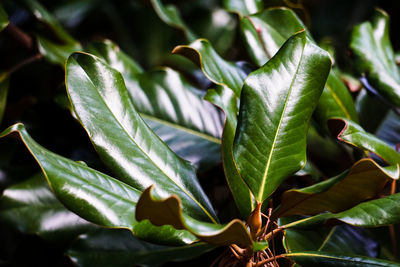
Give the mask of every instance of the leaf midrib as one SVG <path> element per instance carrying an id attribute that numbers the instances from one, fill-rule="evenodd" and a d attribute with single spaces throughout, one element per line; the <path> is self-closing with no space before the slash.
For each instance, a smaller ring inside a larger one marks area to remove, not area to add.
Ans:
<path id="1" fill-rule="evenodd" d="M 349 113 L 340 99 L 328 83 L 326 83 L 326 87 L 331 94 L 336 103 L 338 104 L 340 108 L 344 113 L 346 117 L 347 118 L 351 120 L 352 119 Z"/>
<path id="2" fill-rule="evenodd" d="M 196 203 L 211 220 L 214 223 L 216 223 L 215 219 L 211 216 L 207 210 L 186 190 L 177 183 L 168 175 L 162 169 L 159 165 L 155 163 L 151 157 L 143 150 L 141 146 L 139 146 L 119 120 L 117 118 L 110 108 L 107 103 L 104 99 L 100 92 L 95 85 L 87 72 L 85 68 L 84 68 L 75 60 L 85 73 L 86 74 L 88 79 L 93 86 L 95 92 L 97 92 L 100 97 L 101 100 L 110 112 L 118 124 L 126 134 L 131 141 L 136 144 L 136 145 L 153 164 L 169 179 L 177 186 Z"/>
<path id="3" fill-rule="evenodd" d="M 257 200 L 262 201 L 263 196 L 263 192 L 265 188 L 266 181 L 270 166 L 272 157 L 274 151 L 277 138 L 280 131 L 281 124 L 285 113 L 289 97 L 290 97 L 293 87 L 294 82 L 298 73 L 302 60 L 304 52 L 305 46 L 307 44 L 304 44 L 303 47 L 299 62 L 292 80 L 288 93 L 286 97 L 284 108 L 283 108 L 279 122 L 274 138 L 270 152 L 268 158 L 267 165 L 264 172 L 262 182 Z"/>

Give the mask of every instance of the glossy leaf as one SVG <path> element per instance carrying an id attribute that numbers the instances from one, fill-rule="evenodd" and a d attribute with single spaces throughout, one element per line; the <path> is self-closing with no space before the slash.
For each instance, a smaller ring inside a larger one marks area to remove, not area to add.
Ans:
<path id="1" fill-rule="evenodd" d="M 1 4 L 0 6 L 0 32 L 6 28 L 8 26 L 9 22 L 7 14 L 3 8 Z"/>
<path id="2" fill-rule="evenodd" d="M 128 55 L 123 51 L 115 43 L 110 40 L 103 40 L 105 41 L 91 42 L 85 47 L 85 51 L 97 56 L 105 60 L 105 62 L 123 74 L 125 79 L 134 79 L 135 75 L 143 73 L 142 67 Z"/>
<path id="3" fill-rule="evenodd" d="M 67 254 L 77 266 L 119 266 L 124 267 L 131 263 L 145 265 L 154 265 L 172 261 L 178 261 L 187 260 L 198 256 L 212 249 L 213 246 L 202 243 L 196 243 L 191 245 L 174 247 L 157 245 L 143 241 L 132 236 L 129 231 L 117 229 L 101 229 L 101 230 L 80 236 L 72 245 Z"/>
<path id="4" fill-rule="evenodd" d="M 220 86 L 215 89 L 208 89 L 205 99 L 213 103 L 224 111 L 226 118 L 222 138 L 222 156 L 223 166 L 228 185 L 238 208 L 243 219 L 246 219 L 255 207 L 255 201 L 253 196 L 237 169 L 236 165 L 233 158 L 233 144 L 237 123 L 238 103 L 238 99 L 230 89 L 225 87 Z"/>
<path id="5" fill-rule="evenodd" d="M 3 117 L 6 106 L 8 92 L 9 84 L 9 79 L 7 74 L 5 73 L 0 73 L 0 124 L 2 121 Z"/>
<path id="6" fill-rule="evenodd" d="M 172 53 L 184 56 L 192 61 L 201 68 L 204 74 L 214 83 L 222 86 L 226 86 L 235 92 L 236 96 L 240 96 L 241 89 L 243 85 L 244 80 L 247 76 L 243 70 L 234 64 L 225 60 L 218 55 L 208 40 L 204 39 L 199 39 L 189 45 L 182 45 L 175 47 Z"/>
<path id="7" fill-rule="evenodd" d="M 191 42 L 198 38 L 196 36 L 184 22 L 182 19 L 178 9 L 173 5 L 172 4 L 166 5 L 163 4 L 161 0 L 151 0 L 154 9 L 161 20 L 165 23 L 184 32 L 185 35 L 189 42 Z"/>
<path id="8" fill-rule="evenodd" d="M 341 226 L 326 227 L 322 227 L 311 229 L 289 229 L 285 230 L 284 244 L 288 252 L 292 253 L 304 251 L 319 251 L 358 255 L 373 257 L 377 257 L 379 250 L 379 244 L 370 237 L 367 234 L 365 229 L 353 227 L 348 225 L 339 225 Z"/>
<path id="9" fill-rule="evenodd" d="M 338 137 L 337 138 L 341 141 L 345 142 L 360 149 L 371 152 L 377 155 L 391 165 L 400 165 L 400 154 L 396 151 L 389 145 L 377 138 L 373 135 L 368 133 L 362 129 L 359 125 L 349 120 L 342 118 L 336 118 L 329 120 L 329 127 L 333 135 Z"/>
<path id="10" fill-rule="evenodd" d="M 369 92 L 364 88 L 357 94 L 356 102 L 356 109 L 359 115 L 359 122 L 360 126 L 368 132 L 373 133 L 377 130 L 382 121 L 389 112 L 390 106 L 383 102 L 378 96 L 374 95 Z"/>
<path id="11" fill-rule="evenodd" d="M 355 58 L 355 65 L 360 74 L 365 74 L 369 83 L 373 87 L 388 101 L 394 105 L 400 107 L 400 73 L 395 61 L 395 56 L 390 42 L 389 33 L 389 17 L 383 10 L 377 9 L 374 14 L 371 20 L 355 26 L 352 32 L 350 46 Z"/>
<path id="12" fill-rule="evenodd" d="M 300 220 L 281 226 L 284 228 L 308 228 L 323 224 L 329 220 L 337 220 L 354 226 L 365 227 L 377 227 L 400 223 L 400 207 L 398 204 L 400 200 L 400 193 L 396 194 L 391 195 L 381 198 L 364 202 L 348 210 L 337 213 L 325 213 Z"/>
<path id="13" fill-rule="evenodd" d="M 354 102 L 348 90 L 339 77 L 332 69 L 329 75 L 324 89 L 314 114 L 314 118 L 325 130 L 325 132 L 329 132 L 327 125 L 328 119 L 335 117 L 343 117 L 356 122 L 358 121 L 358 117 L 355 106 Z"/>
<path id="14" fill-rule="evenodd" d="M 186 159 L 196 164 L 196 166 L 204 167 L 209 165 L 214 166 L 221 161 L 221 148 L 222 118 L 220 111 L 211 104 L 203 99 L 204 94 L 189 84 L 180 74 L 170 68 L 165 68 L 144 74 L 140 80 L 140 87 L 145 89 L 143 91 L 144 95 L 141 102 L 134 100 L 135 106 L 147 123 L 155 132 L 162 139 L 169 145 L 172 150 Z M 132 98 L 135 99 L 135 91 L 131 91 Z"/>
<path id="15" fill-rule="evenodd" d="M 105 227 L 116 228 L 125 228 L 131 230 L 137 237 L 160 243 L 179 245 L 191 243 L 195 240 L 193 236 L 186 231 L 176 231 L 171 226 L 155 227 L 147 221 L 139 223 L 135 220 L 135 209 L 137 201 L 141 192 L 122 182 L 100 172 L 88 167 L 84 164 L 72 161 L 49 151 L 42 147 L 31 138 L 22 124 L 16 124 L 3 131 L 0 135 L 2 137 L 9 135 L 18 135 L 40 166 L 45 176 L 50 187 L 62 204 L 67 208 L 82 218 L 91 222 Z"/>
<path id="16" fill-rule="evenodd" d="M 242 91 L 238 125 L 234 145 L 234 155 L 239 171 L 258 201 L 263 201 L 273 193 L 283 180 L 303 167 L 306 160 L 306 138 L 309 120 L 321 94 L 331 66 L 329 55 L 309 41 L 304 31 L 290 38 L 273 58 L 260 69 L 250 74 L 246 81 Z"/>
<path id="17" fill-rule="evenodd" d="M 278 217 L 297 215 L 314 215 L 325 211 L 338 212 L 348 209 L 358 204 L 363 201 L 374 197 L 380 193 L 387 182 L 391 179 L 397 179 L 400 173 L 388 173 L 371 159 L 363 159 L 354 164 L 351 169 L 335 177 L 305 188 L 299 189 L 293 189 L 283 192 L 281 204 L 275 212 L 273 216 Z"/>
<path id="18" fill-rule="evenodd" d="M 275 55 L 278 50 L 288 38 L 300 30 L 305 29 L 305 25 L 302 22 L 292 10 L 284 8 L 271 8 L 250 16 L 243 18 L 241 22 L 241 28 L 248 52 L 254 62 L 259 66 L 265 64 L 271 57 Z M 314 113 L 314 117 L 321 127 L 328 133 L 328 130 L 326 125 L 329 118 L 339 116 L 358 121 L 358 118 L 353 100 L 348 90 L 335 72 L 331 69 L 326 85 L 316 109 Z M 306 30 L 307 37 L 311 40 L 313 39 Z"/>
<path id="19" fill-rule="evenodd" d="M 400 119 L 398 115 L 392 111 L 389 111 L 389 112 L 386 117 L 382 120 L 382 124 L 379 127 L 376 132 L 376 136 L 380 139 L 384 141 L 389 143 L 392 147 L 395 146 L 400 143 Z"/>
<path id="20" fill-rule="evenodd" d="M 280 7 L 282 8 L 275 8 L 267 9 L 259 13 L 248 16 L 241 19 L 241 30 L 246 46 L 247 51 L 253 62 L 260 66 L 262 66 L 277 53 L 280 48 L 290 36 L 306 28 L 302 22 L 292 10 Z M 311 36 L 307 33 L 308 36 L 311 40 Z"/>
<path id="21" fill-rule="evenodd" d="M 222 117 L 219 111 L 209 103 L 203 99 L 203 92 L 195 88 L 186 81 L 183 76 L 171 69 L 164 68 L 143 74 L 141 68 L 115 45 L 110 41 L 91 43 L 87 50 L 102 58 L 112 67 L 121 72 L 124 77 L 126 86 L 136 109 L 152 129 L 171 149 L 181 157 L 192 162 L 197 167 L 204 169 L 210 166 L 214 166 L 220 162 L 220 138 L 222 130 Z"/>
<path id="22" fill-rule="evenodd" d="M 308 252 L 289 253 L 284 256 L 293 260 L 297 263 L 303 266 L 312 267 L 326 266 L 327 267 L 337 267 L 341 266 L 350 267 L 373 267 L 371 266 L 393 267 L 398 266 L 398 263 L 372 258 L 360 256 L 350 255 L 335 253 L 331 253 L 315 251 L 306 251 Z"/>
<path id="23" fill-rule="evenodd" d="M 237 219 L 233 220 L 229 223 L 224 225 L 208 223 L 196 220 L 183 212 L 180 199 L 174 195 L 167 198 L 162 198 L 153 192 L 152 191 L 152 187 L 150 187 L 144 191 L 137 204 L 136 213 L 136 219 L 139 221 L 147 219 L 153 224 L 157 226 L 166 225 L 171 225 L 176 229 L 186 229 L 201 240 L 213 245 L 223 246 L 233 244 L 240 244 L 246 246 L 252 245 L 252 239 L 243 222 Z"/>
<path id="24" fill-rule="evenodd" d="M 126 88 L 121 74 L 98 58 L 89 54 L 75 53 L 68 59 L 66 67 L 66 80 L 67 90 L 74 110 L 83 125 L 101 157 L 119 179 L 139 190 L 143 190 L 147 187 L 154 184 L 157 192 L 163 196 L 175 194 L 181 198 L 185 212 L 197 219 L 209 220 L 216 222 L 216 217 L 209 201 L 199 185 L 193 165 L 177 156 L 166 144 L 162 142 L 146 124 L 136 111 Z M 103 116 L 97 116 L 100 111 Z"/>
<path id="25" fill-rule="evenodd" d="M 263 8 L 263 1 L 261 0 L 224 0 L 223 2 L 225 9 L 226 9 L 231 12 L 235 12 L 241 16 L 246 16 L 261 11 Z"/>
<path id="26" fill-rule="evenodd" d="M 67 33 L 56 19 L 38 2 L 34 0 L 21 0 L 33 15 L 36 19 L 43 23 L 52 30 L 52 32 L 56 37 L 56 41 L 43 36 L 37 36 L 38 42 L 38 47 L 41 54 L 48 60 L 53 63 L 58 64 L 64 67 L 65 61 L 70 54 L 76 51 L 81 51 L 82 49 L 81 45 L 72 37 Z"/>
<path id="27" fill-rule="evenodd" d="M 44 176 L 40 173 L 25 181 L 14 185 L 6 189 L 0 199 L 0 221 L 9 225 L 17 229 L 23 233 L 36 234 L 46 239 L 57 240 L 73 238 L 80 234 L 98 228 L 92 224 L 66 209 L 57 199 L 51 191 Z"/>

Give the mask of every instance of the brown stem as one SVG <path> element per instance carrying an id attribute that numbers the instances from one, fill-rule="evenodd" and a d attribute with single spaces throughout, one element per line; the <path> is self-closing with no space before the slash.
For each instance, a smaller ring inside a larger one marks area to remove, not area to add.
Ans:
<path id="1" fill-rule="evenodd" d="M 271 240 L 271 239 L 275 233 L 278 233 L 284 230 L 284 228 L 281 228 L 279 227 L 271 231 L 265 236 L 265 240 L 267 241 Z"/>
<path id="2" fill-rule="evenodd" d="M 215 266 L 218 261 L 225 255 L 227 254 L 228 250 L 226 250 L 214 260 L 210 266 L 211 267 Z"/>
<path id="3" fill-rule="evenodd" d="M 266 216 L 266 215 L 262 213 L 262 217 L 263 216 L 267 218 L 266 226 L 265 224 L 264 230 L 262 236 L 265 236 L 269 226 L 271 213 L 272 213 L 272 208 L 269 208 L 268 211 L 268 216 Z"/>
<path id="4" fill-rule="evenodd" d="M 242 258 L 242 256 L 237 253 L 234 248 L 230 246 L 229 248 L 236 259 L 241 260 Z"/>
<path id="5" fill-rule="evenodd" d="M 242 256 L 246 254 L 246 250 L 242 248 L 241 248 L 235 244 L 231 244 L 230 247 L 236 251 L 234 252 L 236 252 Z"/>
<path id="6" fill-rule="evenodd" d="M 6 34 L 10 35 L 13 39 L 24 47 L 29 50 L 33 49 L 34 43 L 31 37 L 27 34 L 18 28 L 18 27 L 11 23 L 9 23 L 9 24 L 4 31 Z"/>
<path id="7" fill-rule="evenodd" d="M 257 265 L 253 265 L 253 267 L 259 267 L 263 265 L 271 262 L 276 261 L 276 259 L 282 258 L 286 256 L 282 254 L 282 255 L 275 256 L 275 258 L 268 258 L 264 260 L 259 262 Z"/>
<path id="8" fill-rule="evenodd" d="M 276 264 L 276 266 L 279 266 L 277 262 L 276 262 L 276 258 L 275 253 L 276 255 L 275 248 L 274 235 L 274 231 L 270 232 L 272 233 L 272 238 L 271 236 L 272 242 L 272 247 L 273 251 L 272 251 L 274 262 L 274 264 Z"/>
<path id="9" fill-rule="evenodd" d="M 22 67 L 26 65 L 41 59 L 42 57 L 42 55 L 40 54 L 36 54 L 22 61 L 11 68 L 6 72 L 10 75 Z"/>

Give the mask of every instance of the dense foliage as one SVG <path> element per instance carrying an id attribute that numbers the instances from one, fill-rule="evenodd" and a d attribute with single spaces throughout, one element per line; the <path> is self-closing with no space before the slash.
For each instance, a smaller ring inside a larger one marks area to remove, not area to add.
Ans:
<path id="1" fill-rule="evenodd" d="M 365 4 L 353 4 L 357 12 L 347 18 L 319 17 L 324 9 L 313 2 L 267 1 L 258 0 L 190 1 L 101 1 L 79 0 L 56 3 L 20 0 L 4 1 L 0 7 L 1 50 L 6 65 L 0 74 L 0 118 L 1 122 L 0 209 L 0 265 L 23 266 L 30 264 L 44 266 L 151 266 L 155 265 L 242 266 L 399 266 L 400 195 L 396 185 L 400 175 L 400 74 L 389 31 L 389 15 L 382 9 Z M 345 12 L 340 2 L 324 7 L 334 14 Z M 333 20 L 338 29 L 328 25 L 326 31 L 320 24 Z"/>

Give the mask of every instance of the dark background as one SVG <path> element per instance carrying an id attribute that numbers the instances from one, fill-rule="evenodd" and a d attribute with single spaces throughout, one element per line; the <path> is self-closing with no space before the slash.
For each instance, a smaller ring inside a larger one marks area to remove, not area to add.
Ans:
<path id="1" fill-rule="evenodd" d="M 177 45 L 186 43 L 183 34 L 163 23 L 157 16 L 148 1 L 132 0 L 100 0 L 98 1 L 41 1 L 48 10 L 52 11 L 74 37 L 84 43 L 96 39 L 107 38 L 113 40 L 135 59 L 147 70 L 160 65 L 170 65 L 174 63 L 169 52 Z M 50 150 L 75 160 L 83 160 L 96 169 L 107 172 L 96 155 L 84 131 L 57 99 L 64 94 L 64 73 L 62 68 L 41 60 L 25 66 L 14 73 L 11 78 L 8 100 L 4 118 L 0 126 L 1 130 L 16 122 L 21 121 L 25 124 L 34 139 Z M 348 61 L 348 47 L 351 29 L 356 24 L 369 18 L 375 7 L 379 7 L 388 12 L 391 18 L 390 34 L 394 50 L 400 50 L 400 37 L 397 33 L 399 22 L 400 1 L 360 0 L 356 1 L 342 0 L 304 0 L 302 9 L 295 9 L 296 13 L 305 21 L 316 40 L 329 39 L 336 51 L 336 60 L 341 68 L 352 71 Z M 66 244 L 57 244 L 45 241 L 35 235 L 23 235 L 0 222 L 0 266 L 71 266 L 70 260 L 62 255 Z M 8 186 L 29 177 L 39 170 L 36 164 L 23 146 L 16 142 L 0 140 L 0 193 Z M 192 29 L 201 36 L 209 11 L 223 4 L 218 1 L 208 0 L 163 1 L 176 4 L 183 14 L 183 18 Z M 0 35 L 0 70 L 8 70 L 25 58 L 31 56 L 32 52 L 19 43 L 12 40 L 3 31 Z M 18 1 L 3 1 L 12 23 L 29 34 L 38 30 L 34 25 L 34 18 L 18 5 Z M 225 51 L 223 55 L 226 59 L 249 61 L 237 31 L 233 48 Z M 204 178 L 203 185 L 209 187 L 223 185 L 223 180 Z M 288 5 L 289 1 L 265 1 L 272 5 Z M 207 266 L 204 262 L 193 261 L 199 266 Z M 220 251 L 210 254 L 210 259 L 215 257 Z M 180 266 L 175 263 L 170 266 Z M 180 265 L 187 266 L 189 262 Z"/>

